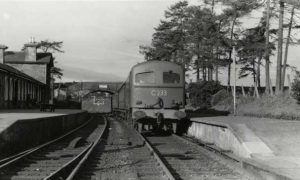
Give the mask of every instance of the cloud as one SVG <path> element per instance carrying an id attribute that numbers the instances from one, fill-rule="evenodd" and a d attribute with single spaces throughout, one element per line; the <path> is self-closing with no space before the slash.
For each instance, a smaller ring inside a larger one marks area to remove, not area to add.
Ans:
<path id="1" fill-rule="evenodd" d="M 64 75 L 62 79 L 62 81 L 71 81 L 75 80 L 75 81 L 79 80 L 86 81 L 95 81 L 112 82 L 110 81 L 116 82 L 125 81 L 123 80 L 125 79 L 111 73 L 105 73 L 93 71 L 89 69 L 80 68 L 74 67 L 65 67 L 63 70 Z"/>
<path id="2" fill-rule="evenodd" d="M 6 21 L 10 19 L 10 15 L 8 13 L 4 12 L 3 15 L 2 15 L 4 20 Z"/>

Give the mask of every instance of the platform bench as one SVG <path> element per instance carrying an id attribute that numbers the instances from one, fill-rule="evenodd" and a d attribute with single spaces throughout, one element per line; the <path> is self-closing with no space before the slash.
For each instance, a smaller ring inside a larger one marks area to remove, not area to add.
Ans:
<path id="1" fill-rule="evenodd" d="M 48 104 L 42 103 L 44 104 L 40 104 L 40 111 L 47 111 L 48 108 L 50 111 L 50 112 L 54 112 L 55 110 L 55 105 L 53 104 Z"/>

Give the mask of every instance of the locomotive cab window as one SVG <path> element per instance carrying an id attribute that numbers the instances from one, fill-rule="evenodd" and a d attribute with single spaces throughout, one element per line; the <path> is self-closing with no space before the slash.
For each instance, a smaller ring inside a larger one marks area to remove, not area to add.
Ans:
<path id="1" fill-rule="evenodd" d="M 171 71 L 167 72 L 163 72 L 163 83 L 170 84 L 179 84 L 180 82 L 180 75 L 177 73 L 172 72 L 174 71 Z"/>
<path id="2" fill-rule="evenodd" d="M 154 72 L 144 72 L 142 73 L 137 73 L 135 76 L 135 82 L 141 84 L 153 84 L 155 83 L 155 79 Z"/>

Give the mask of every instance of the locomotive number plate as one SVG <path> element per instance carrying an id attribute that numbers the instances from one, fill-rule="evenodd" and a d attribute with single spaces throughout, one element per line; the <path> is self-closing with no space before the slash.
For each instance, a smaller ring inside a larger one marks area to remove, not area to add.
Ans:
<path id="1" fill-rule="evenodd" d="M 152 91 L 150 92 L 152 96 L 160 97 L 161 96 L 167 96 L 168 94 L 167 90 L 166 90 L 152 89 L 154 90 L 150 90 Z"/>
<path id="2" fill-rule="evenodd" d="M 98 98 L 95 96 L 93 96 L 94 100 L 94 104 L 95 104 L 99 106 L 100 105 L 104 105 L 104 101 L 105 102 L 104 98 Z"/>

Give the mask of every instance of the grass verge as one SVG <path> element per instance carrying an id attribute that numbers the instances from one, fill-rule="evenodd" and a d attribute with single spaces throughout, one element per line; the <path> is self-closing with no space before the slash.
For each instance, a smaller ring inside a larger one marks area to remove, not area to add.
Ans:
<path id="1" fill-rule="evenodd" d="M 294 99 L 288 94 L 283 94 L 276 96 L 263 96 L 259 99 L 254 97 L 243 97 L 241 96 L 237 98 L 237 115 L 248 116 L 258 117 L 271 118 L 291 120 L 300 120 L 300 106 L 295 99 Z M 212 108 L 219 111 L 228 111 L 233 114 L 233 102 L 232 97 L 228 97 L 218 103 Z"/>

